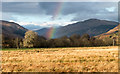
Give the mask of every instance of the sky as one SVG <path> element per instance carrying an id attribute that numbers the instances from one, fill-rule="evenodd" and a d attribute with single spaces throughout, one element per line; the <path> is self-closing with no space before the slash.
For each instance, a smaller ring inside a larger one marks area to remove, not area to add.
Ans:
<path id="1" fill-rule="evenodd" d="M 118 21 L 118 3 L 116 2 L 2 2 L 2 10 L 0 10 L 0 13 L 2 13 L 2 20 L 10 21 L 11 22 L 15 22 L 27 28 L 32 30 L 36 29 L 40 29 L 46 27 L 56 27 L 63 26 L 85 20 L 93 18 L 96 19 L 107 20 L 114 21 Z"/>

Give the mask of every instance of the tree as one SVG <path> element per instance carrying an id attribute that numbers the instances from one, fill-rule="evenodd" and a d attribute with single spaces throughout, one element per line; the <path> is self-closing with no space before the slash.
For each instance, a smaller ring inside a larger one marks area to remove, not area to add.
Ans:
<path id="1" fill-rule="evenodd" d="M 90 38 L 89 34 L 84 34 L 80 37 L 83 39 L 84 38 L 89 39 Z"/>
<path id="2" fill-rule="evenodd" d="M 111 38 L 107 38 L 107 37 L 103 39 L 104 43 L 104 45 L 110 46 L 113 45 L 113 39 Z"/>
<path id="3" fill-rule="evenodd" d="M 18 50 L 20 46 L 19 47 L 20 41 L 18 37 L 15 39 L 16 46 Z"/>
<path id="4" fill-rule="evenodd" d="M 46 38 L 42 36 L 40 36 L 39 35 L 38 39 L 37 43 L 38 41 L 37 46 L 40 47 L 46 47 L 47 43 L 46 45 Z"/>
<path id="5" fill-rule="evenodd" d="M 18 37 L 14 40 L 14 41 L 16 45 L 17 50 L 18 49 L 23 47 L 23 39 Z"/>
<path id="6" fill-rule="evenodd" d="M 74 46 L 80 46 L 81 40 L 80 39 L 80 35 L 76 34 L 74 34 L 70 36 L 70 42 L 71 40 L 70 46 L 76 47 Z"/>
<path id="7" fill-rule="evenodd" d="M 101 46 L 105 45 L 104 41 L 102 39 L 96 38 L 93 43 L 93 46 Z"/>
<path id="8" fill-rule="evenodd" d="M 15 39 L 10 37 L 5 37 L 3 34 L 2 37 L 2 47 L 5 48 L 15 48 L 16 46 Z"/>
<path id="9" fill-rule="evenodd" d="M 46 47 L 55 47 L 55 39 L 48 39 L 50 40 L 46 40 Z"/>
<path id="10" fill-rule="evenodd" d="M 82 46 L 91 46 L 90 36 L 88 34 L 84 34 L 81 36 L 81 40 Z"/>
<path id="11" fill-rule="evenodd" d="M 70 36 L 70 39 L 79 39 L 80 37 L 80 35 L 76 34 L 74 34 Z"/>
<path id="12" fill-rule="evenodd" d="M 32 31 L 27 31 L 25 34 L 25 36 L 23 40 L 23 43 L 24 47 L 38 47 L 39 45 L 38 46 L 39 41 L 39 37 L 37 33 Z"/>
<path id="13" fill-rule="evenodd" d="M 70 46 L 70 39 L 66 36 L 62 36 L 64 37 L 59 38 L 62 42 L 61 43 L 62 47 L 66 47 Z"/>

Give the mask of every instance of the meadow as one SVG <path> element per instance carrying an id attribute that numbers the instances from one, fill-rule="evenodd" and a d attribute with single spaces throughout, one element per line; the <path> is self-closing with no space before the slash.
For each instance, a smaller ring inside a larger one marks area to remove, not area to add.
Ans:
<path id="1" fill-rule="evenodd" d="M 0 51 L 1 55 L 1 61 L 2 59 L 1 68 L 3 72 L 118 72 L 118 47 L 116 46 L 109 46 L 107 47 L 82 47 L 64 48 L 40 48 L 22 49 L 2 49 L 4 50 Z"/>

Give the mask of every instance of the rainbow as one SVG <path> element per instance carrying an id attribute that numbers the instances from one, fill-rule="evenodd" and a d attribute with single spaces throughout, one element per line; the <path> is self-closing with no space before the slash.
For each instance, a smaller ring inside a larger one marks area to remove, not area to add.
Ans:
<path id="1" fill-rule="evenodd" d="M 47 39 L 55 38 L 54 37 L 54 35 L 56 31 L 56 28 L 51 27 L 46 34 Z"/>
<path id="2" fill-rule="evenodd" d="M 59 2 L 56 7 L 53 13 L 53 15 L 52 19 L 54 20 L 58 17 L 61 12 L 64 5 L 64 2 Z"/>
<path id="3" fill-rule="evenodd" d="M 53 21 L 59 16 L 62 11 L 64 4 L 64 2 L 58 2 L 56 7 L 54 11 L 53 10 L 53 15 L 52 19 Z M 46 36 L 47 37 L 45 38 L 50 39 L 55 37 L 56 30 L 57 29 L 52 27 L 47 31 Z"/>

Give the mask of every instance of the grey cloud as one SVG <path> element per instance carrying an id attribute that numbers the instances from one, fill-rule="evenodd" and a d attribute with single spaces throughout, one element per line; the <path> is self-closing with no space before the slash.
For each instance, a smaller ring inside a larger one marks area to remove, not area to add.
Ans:
<path id="1" fill-rule="evenodd" d="M 14 13 L 27 14 L 33 14 L 38 13 L 36 14 L 40 13 L 39 14 L 43 12 L 43 8 L 42 10 L 39 6 L 38 8 L 38 3 L 34 2 L 3 2 L 2 5 L 2 12 L 7 12 Z"/>
<path id="2" fill-rule="evenodd" d="M 62 5 L 62 10 L 61 12 L 63 16 L 70 14 L 76 14 L 75 18 L 72 19 L 76 21 L 83 19 L 92 18 L 103 18 L 101 19 L 108 18 L 113 19 L 117 17 L 116 15 L 118 11 L 117 12 L 118 6 L 117 2 L 64 2 Z M 58 6 L 57 7 L 58 3 L 52 2 L 42 2 L 38 4 L 40 5 L 39 6 L 43 9 L 45 10 L 48 15 L 53 15 L 53 14 L 55 10 Z M 115 11 L 112 13 L 106 10 L 106 8 L 110 8 L 108 7 L 116 7 Z M 95 14 L 100 14 L 99 16 Z M 113 14 L 114 12 L 115 14 Z M 110 17 L 111 16 L 113 17 Z"/>
<path id="3" fill-rule="evenodd" d="M 118 21 L 118 19 L 117 15 L 118 17 L 117 13 L 109 13 L 107 14 L 97 14 L 99 15 L 95 14 L 81 14 L 83 15 L 78 14 L 75 18 L 72 19 L 72 21 L 77 21 L 84 20 L 92 18 L 100 19 L 104 19 L 114 21 Z"/>
<path id="4" fill-rule="evenodd" d="M 105 8 L 108 7 L 116 6 L 117 8 L 117 3 L 113 2 L 70 2 L 65 4 L 67 5 L 64 7 L 64 11 L 63 14 L 77 13 L 85 12 L 90 13 L 97 13 L 102 11 L 103 9 L 103 12 Z"/>
<path id="5" fill-rule="evenodd" d="M 61 5 L 62 9 L 62 14 L 66 15 L 69 14 L 76 13 L 85 12 L 89 12 L 94 13 L 101 12 L 101 10 L 103 10 L 107 7 L 117 6 L 117 2 L 66 2 L 62 3 L 62 7 Z M 59 3 L 57 2 L 40 2 L 39 5 L 41 7 L 49 14 L 52 14 L 56 8 L 59 8 Z"/>
<path id="6" fill-rule="evenodd" d="M 107 18 L 112 19 L 116 19 L 117 15 L 117 11 L 118 13 L 117 9 L 118 5 L 117 7 L 117 2 L 66 2 L 62 3 L 62 11 L 61 9 L 62 16 L 65 16 L 69 14 L 76 14 L 75 18 L 73 18 L 72 22 L 73 20 L 76 21 L 90 18 L 100 18 L 102 19 Z M 23 14 L 42 15 L 42 14 L 51 15 L 51 16 L 55 14 L 54 13 L 56 9 L 57 7 L 58 9 L 59 3 L 57 2 L 3 2 L 2 7 L 2 11 L 6 13 L 18 13 Z M 110 7 L 116 7 L 116 10 L 112 13 L 106 10 L 105 8 L 109 8 Z M 96 15 L 99 14 L 101 15 Z"/>
<path id="7" fill-rule="evenodd" d="M 78 10 L 73 9 L 72 11 L 75 11 L 76 13 L 75 19 L 74 17 L 72 21 L 76 21 L 83 20 L 91 18 L 106 19 L 113 20 L 117 20 L 118 8 L 118 7 L 117 3 L 113 2 L 108 2 L 110 3 L 106 2 L 99 2 L 95 3 L 81 3 L 78 8 Z M 116 7 L 116 8 L 114 12 L 110 12 L 105 9 L 111 7 Z M 71 14 L 68 12 L 63 14 L 69 14 L 67 13 Z M 64 10 L 69 11 L 69 8 L 68 10 L 66 9 Z M 72 10 L 72 7 L 71 8 Z"/>
<path id="8" fill-rule="evenodd" d="M 25 13 L 29 14 L 30 13 L 37 13 L 41 14 L 40 13 L 45 11 L 47 14 L 52 15 L 53 15 L 54 11 L 59 7 L 59 2 L 38 2 L 40 3 L 36 2 L 3 2 L 2 7 L 3 7 L 2 11 L 5 12 L 12 12 L 21 13 Z M 106 8 L 106 7 L 110 7 L 115 6 L 118 4 L 114 2 L 64 2 L 61 7 L 62 7 L 62 11 L 61 11 L 63 15 L 65 15 L 75 13 L 79 13 L 83 12 L 81 13 L 87 13 L 85 12 L 90 13 L 96 13 L 100 12 Z"/>
<path id="9" fill-rule="evenodd" d="M 57 6 L 58 6 L 59 2 L 40 2 L 39 4 L 39 8 L 40 7 L 45 10 L 47 15 L 53 15 L 55 10 L 56 10 Z"/>

